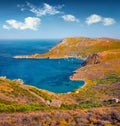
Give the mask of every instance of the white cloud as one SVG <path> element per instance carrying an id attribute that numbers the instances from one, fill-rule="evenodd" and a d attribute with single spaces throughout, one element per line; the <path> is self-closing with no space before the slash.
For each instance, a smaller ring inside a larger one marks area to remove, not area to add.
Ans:
<path id="1" fill-rule="evenodd" d="M 5 25 L 3 25 L 3 28 L 9 30 L 11 28 L 9 26 Z"/>
<path id="2" fill-rule="evenodd" d="M 111 25 L 115 23 L 115 19 L 107 17 L 106 19 L 106 17 L 102 17 L 102 16 L 95 14 L 93 14 L 88 17 L 87 18 L 85 22 L 89 25 L 96 23 L 101 23 L 99 22 L 104 23 L 102 24 L 106 26 Z"/>
<path id="3" fill-rule="evenodd" d="M 60 9 L 64 6 L 63 5 L 53 6 L 46 3 L 43 4 L 43 7 L 39 8 L 38 8 L 32 4 L 28 2 L 26 2 L 26 5 L 19 5 L 17 6 L 21 8 L 21 11 L 28 10 L 33 13 L 37 16 L 51 15 L 55 15 L 61 13 Z"/>
<path id="4" fill-rule="evenodd" d="M 112 18 L 104 18 L 103 20 L 103 24 L 107 26 L 110 25 L 114 24 L 116 21 Z"/>
<path id="5" fill-rule="evenodd" d="M 8 20 L 6 21 L 7 25 L 3 25 L 3 28 L 6 29 L 14 29 L 25 30 L 26 29 L 37 30 L 39 25 L 40 25 L 41 21 L 41 19 L 34 17 L 29 17 L 25 18 L 24 22 L 20 22 L 13 19 Z"/>
<path id="6" fill-rule="evenodd" d="M 89 25 L 94 24 L 92 23 L 97 23 L 102 21 L 102 17 L 98 15 L 94 14 L 90 16 L 86 19 L 86 23 Z"/>
<path id="7" fill-rule="evenodd" d="M 69 15 L 64 15 L 61 17 L 65 20 L 63 21 L 72 22 L 79 22 L 79 18 L 78 20 L 75 16 L 68 14 Z"/>

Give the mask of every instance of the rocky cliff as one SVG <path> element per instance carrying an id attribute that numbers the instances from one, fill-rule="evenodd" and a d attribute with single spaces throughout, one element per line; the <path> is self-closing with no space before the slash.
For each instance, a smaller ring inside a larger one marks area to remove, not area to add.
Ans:
<path id="1" fill-rule="evenodd" d="M 89 56 L 88 57 L 84 62 L 82 65 L 84 66 L 90 64 L 99 64 L 101 62 L 101 58 L 103 58 L 99 55 L 97 54 L 93 54 Z"/>

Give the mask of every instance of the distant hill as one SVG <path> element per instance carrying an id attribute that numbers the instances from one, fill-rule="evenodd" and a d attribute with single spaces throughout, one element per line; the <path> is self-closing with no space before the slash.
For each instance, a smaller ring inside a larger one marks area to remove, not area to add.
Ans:
<path id="1" fill-rule="evenodd" d="M 120 52 L 120 40 L 108 38 L 94 38 L 96 39 L 82 37 L 78 37 L 76 38 L 66 38 L 64 39 L 58 44 L 52 48 L 51 47 L 50 51 L 43 54 L 34 54 L 27 57 L 30 58 L 58 58 L 75 57 L 84 57 L 84 58 L 95 53 L 100 53 L 104 51 L 106 51 L 106 53 L 112 52 L 116 52 L 116 53 Z"/>

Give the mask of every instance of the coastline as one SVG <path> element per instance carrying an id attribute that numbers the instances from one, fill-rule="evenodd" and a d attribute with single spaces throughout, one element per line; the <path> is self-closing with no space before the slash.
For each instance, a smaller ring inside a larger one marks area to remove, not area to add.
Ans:
<path id="1" fill-rule="evenodd" d="M 88 59 L 86 58 L 85 58 L 78 56 L 70 56 L 56 57 L 30 57 L 30 55 L 16 55 L 18 56 L 14 56 L 11 58 L 18 59 L 65 59 L 74 58 L 84 60 Z"/>
<path id="2" fill-rule="evenodd" d="M 83 81 L 84 82 L 83 86 L 79 87 L 81 88 L 76 89 L 76 92 L 86 87 L 87 86 L 87 82 L 86 79 L 79 79 L 79 80 L 71 78 L 75 75 L 74 74 L 68 78 L 72 81 Z M 79 69 L 83 68 L 81 67 L 82 68 L 77 68 Z M 83 67 L 84 67 L 84 66 L 83 65 Z"/>
<path id="3" fill-rule="evenodd" d="M 69 58 L 76 58 L 76 59 L 80 59 L 83 60 L 83 63 L 87 58 L 84 58 L 79 56 L 78 57 L 75 57 L 75 56 L 65 56 L 65 57 L 49 57 L 49 58 L 46 58 L 46 57 L 39 57 L 39 58 L 35 58 L 35 57 L 33 58 L 33 57 L 29 57 L 29 55 L 25 55 L 25 56 L 14 56 L 13 58 L 15 58 L 15 59 L 50 59 L 50 60 L 54 60 L 54 59 L 69 59 Z M 74 79 L 75 80 L 71 79 L 72 76 L 74 76 L 74 71 L 73 71 L 73 74 L 69 76 L 70 81 L 84 81 L 84 83 L 83 86 L 79 87 L 79 88 L 76 88 L 76 91 L 80 90 L 81 88 L 83 88 L 86 84 L 85 80 L 83 80 L 81 79 L 81 80 Z M 73 91 L 70 91 L 65 93 L 56 93 L 56 92 L 53 92 L 48 90 L 45 91 L 51 92 L 56 94 L 69 94 L 72 93 Z M 81 67 L 76 69 L 75 71 L 83 67 L 85 67 L 81 65 Z M 43 90 L 40 87 L 39 89 Z M 36 87 L 37 88 L 37 87 Z M 44 90 L 44 89 L 43 89 Z"/>
<path id="4" fill-rule="evenodd" d="M 0 76 L 0 79 L 5 80 L 3 81 L 8 80 L 14 82 L 16 82 L 20 84 L 20 87 L 24 86 L 23 87 L 31 88 L 35 88 L 41 91 L 45 92 L 56 95 L 61 95 L 70 94 L 74 92 L 72 91 L 71 91 L 64 93 L 58 93 L 47 90 L 39 88 L 35 86 L 33 86 L 29 84 L 25 84 L 23 80 L 19 78 L 18 79 L 14 79 L 12 80 L 8 78 L 5 76 Z M 80 81 L 84 81 L 83 87 L 82 85 L 79 89 L 78 87 L 75 92 L 76 92 L 77 94 L 80 89 L 85 87 L 87 83 L 86 82 L 85 80 L 78 80 Z M 69 79 L 72 81 L 79 81 L 77 80 L 73 80 Z"/>
<path id="5" fill-rule="evenodd" d="M 13 56 L 13 58 L 18 59 L 48 59 L 52 60 L 57 59 L 64 59 L 75 58 L 83 60 L 86 60 L 86 58 L 76 57 L 70 57 L 72 56 L 58 58 L 52 58 L 54 57 L 50 58 L 32 58 L 27 55 L 23 56 Z M 74 71 L 73 72 L 73 74 L 69 76 L 70 81 L 84 81 L 84 82 L 83 86 L 82 86 L 78 88 L 76 88 L 76 92 L 77 91 L 84 87 L 86 84 L 85 80 L 80 79 L 82 80 L 74 80 L 76 79 L 72 80 L 71 77 L 72 76 L 74 75 Z M 35 86 L 32 87 L 34 87 L 39 89 L 45 91 L 56 94 L 69 94 L 73 92 L 74 91 L 71 91 L 63 93 L 58 93 L 43 89 L 39 88 Z M 19 78 L 17 79 L 12 80 L 15 81 L 19 81 L 23 84 L 31 87 L 32 85 L 30 84 L 25 84 L 23 80 Z M 82 67 L 78 68 L 75 70 L 76 72 L 76 70 L 81 68 L 84 67 L 83 65 Z M 3 77 L 6 79 L 7 79 L 7 77 Z M 1 78 L 1 77 L 0 76 L 0 78 Z"/>

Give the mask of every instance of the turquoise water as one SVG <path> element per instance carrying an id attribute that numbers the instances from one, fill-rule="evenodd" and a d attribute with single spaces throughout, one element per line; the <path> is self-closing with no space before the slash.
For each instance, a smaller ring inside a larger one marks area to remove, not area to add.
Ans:
<path id="1" fill-rule="evenodd" d="M 64 93 L 72 91 L 75 89 L 79 88 L 84 85 L 84 82 L 82 81 L 70 81 L 69 78 L 73 73 L 73 71 L 77 69 L 79 67 L 81 67 L 81 63 L 84 62 L 80 59 L 71 58 L 67 59 L 16 59 L 12 58 L 13 56 L 20 55 L 25 55 L 37 53 L 42 53 L 46 52 L 52 47 L 57 44 L 60 40 L 0 40 L 0 76 L 5 76 L 10 79 L 17 79 L 19 78 L 23 80 L 25 84 L 32 85 L 37 87 L 43 89 L 58 93 Z"/>

